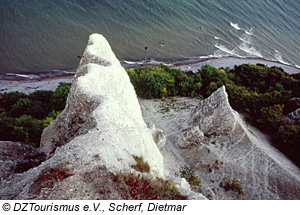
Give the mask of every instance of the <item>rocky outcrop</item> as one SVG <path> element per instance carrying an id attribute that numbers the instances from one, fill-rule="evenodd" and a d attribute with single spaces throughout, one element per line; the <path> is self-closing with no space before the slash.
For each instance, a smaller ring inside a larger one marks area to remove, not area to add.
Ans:
<path id="1" fill-rule="evenodd" d="M 140 107 L 135 92 L 125 71 L 112 51 L 106 39 L 102 36 L 95 34 L 91 35 L 86 49 L 84 53 L 74 80 L 72 86 L 65 109 L 55 122 L 50 125 L 43 133 L 41 143 L 41 150 L 49 155 L 58 147 L 72 141 L 72 144 L 76 143 L 80 137 L 85 138 L 84 144 L 94 144 L 99 147 L 100 155 L 106 163 L 106 168 L 117 170 L 129 168 L 132 161 L 132 155 L 143 156 L 150 165 L 153 172 L 160 176 L 163 176 L 162 157 L 153 140 L 150 133 L 145 124 L 142 117 Z"/>
<path id="2" fill-rule="evenodd" d="M 155 125 L 153 125 L 149 128 L 152 134 L 153 139 L 155 142 L 158 148 L 160 149 L 165 145 L 166 141 L 166 137 L 164 133 L 161 129 L 156 128 Z"/>
<path id="3" fill-rule="evenodd" d="M 192 111 L 189 126 L 183 134 L 178 146 L 183 148 L 184 154 L 190 154 L 185 159 L 187 163 L 192 164 L 199 170 L 198 173 L 206 182 L 213 181 L 221 184 L 229 177 L 232 181 L 235 177 L 242 186 L 245 194 L 242 198 L 251 199 L 296 199 L 300 198 L 300 170 L 295 166 L 283 155 L 271 146 L 268 140 L 261 133 L 250 126 L 244 123 L 239 114 L 230 107 L 224 86 L 211 95 L 208 99 L 201 101 L 198 106 Z M 199 156 L 199 150 L 202 151 L 202 157 Z M 216 197 L 224 198 L 217 194 Z M 209 187 L 215 187 L 212 183 Z"/>
<path id="4" fill-rule="evenodd" d="M 291 119 L 299 122 L 300 120 L 300 108 L 298 108 L 298 109 L 288 114 L 287 117 Z"/>
<path id="5" fill-rule="evenodd" d="M 2 182 L 0 192 L 1 199 L 93 199 L 102 198 L 100 190 L 95 191 L 95 183 L 104 185 L 107 181 L 107 176 L 112 173 L 125 172 L 134 172 L 132 165 L 136 164 L 134 156 L 143 157 L 150 166 L 150 176 L 164 178 L 163 158 L 156 144 L 152 138 L 152 134 L 144 122 L 136 95 L 125 70 L 118 61 L 105 38 L 101 35 L 95 34 L 90 36 L 88 44 L 80 63 L 64 110 L 50 126 L 43 131 L 40 150 L 46 154 L 48 159 L 40 165 L 21 174 L 14 175 L 11 180 Z M 61 183 L 45 183 L 45 179 L 53 177 Z M 121 198 L 117 191 L 111 198 Z M 98 179 L 91 179 L 103 175 Z"/>
<path id="6" fill-rule="evenodd" d="M 166 102 L 159 101 L 151 103 L 146 100 L 139 100 L 143 109 L 143 115 L 146 123 L 153 124 L 163 130 L 167 138 L 167 142 L 161 149 L 164 159 L 165 171 L 175 175 L 178 174 L 181 168 L 186 165 L 195 168 L 195 173 L 201 181 L 201 185 L 198 190 L 208 198 L 213 199 L 300 199 L 300 171 L 293 163 L 271 145 L 270 140 L 262 133 L 250 125 L 245 123 L 239 114 L 231 108 L 225 88 L 225 86 L 216 91 L 208 98 L 204 100 L 181 98 L 174 102 L 168 106 L 168 112 L 160 111 L 160 107 L 168 105 L 168 101 Z M 236 179 L 243 189 L 244 195 L 237 196 L 237 192 L 227 191 L 223 188 L 227 179 L 231 181 Z"/>
<path id="7" fill-rule="evenodd" d="M 22 173 L 34 167 L 39 165 L 42 161 L 44 161 L 46 157 L 45 154 L 44 154 L 40 152 L 36 149 L 31 146 L 27 145 L 23 143 L 16 143 L 9 141 L 0 141 L 0 182 L 4 180 L 6 180 L 13 175 L 17 173 Z"/>
<path id="8" fill-rule="evenodd" d="M 191 112 L 191 116 L 189 124 L 189 128 L 184 132 L 182 140 L 179 143 L 179 147 L 184 148 L 200 145 L 207 145 L 211 144 L 218 145 L 230 144 L 234 143 L 243 137 L 244 135 L 240 125 L 237 120 L 234 112 L 228 103 L 228 99 L 227 94 L 225 91 L 225 87 L 223 87 L 218 90 L 211 96 L 205 100 L 200 101 L 199 105 Z"/>

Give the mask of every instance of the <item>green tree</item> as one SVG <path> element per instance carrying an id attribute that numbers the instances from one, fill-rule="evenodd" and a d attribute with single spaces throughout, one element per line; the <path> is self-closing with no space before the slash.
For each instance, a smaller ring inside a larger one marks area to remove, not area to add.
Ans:
<path id="1" fill-rule="evenodd" d="M 60 82 L 58 87 L 57 87 L 50 100 L 53 106 L 53 109 L 57 111 L 60 111 L 64 109 L 65 107 L 67 98 L 71 88 L 71 83 Z"/>
<path id="2" fill-rule="evenodd" d="M 277 147 L 288 156 L 291 160 L 295 162 L 298 167 L 300 167 L 300 156 L 299 158 L 300 150 L 300 144 L 299 140 L 300 132 L 300 124 L 296 125 L 293 125 L 285 128 L 284 126 L 280 126 L 276 135 L 274 135 L 274 143 L 275 141 Z"/>
<path id="3" fill-rule="evenodd" d="M 12 133 L 18 141 L 24 142 L 27 144 L 34 145 L 32 146 L 39 147 L 40 145 L 40 141 L 42 132 L 44 128 L 44 122 L 41 120 L 35 119 L 30 116 L 26 115 L 22 115 L 20 118 L 16 118 L 15 121 L 14 129 Z"/>
<path id="4" fill-rule="evenodd" d="M 16 91 L 14 92 L 4 93 L 0 93 L 0 108 L 4 108 L 6 111 L 10 111 L 12 105 L 14 105 L 19 99 L 23 98 L 27 98 L 27 96 L 26 94 L 21 92 Z"/>
<path id="5" fill-rule="evenodd" d="M 257 121 L 261 127 L 265 127 L 266 126 L 271 125 L 273 129 L 274 129 L 278 128 L 283 112 L 284 105 L 282 105 L 276 104 L 276 105 L 268 107 L 264 107 L 260 109 L 260 118 L 257 119 Z"/>
<path id="6" fill-rule="evenodd" d="M 19 117 L 24 114 L 25 114 L 26 110 L 30 107 L 31 101 L 27 98 L 20 98 L 16 103 L 11 106 L 11 110 L 10 111 L 11 116 L 15 117 Z"/>

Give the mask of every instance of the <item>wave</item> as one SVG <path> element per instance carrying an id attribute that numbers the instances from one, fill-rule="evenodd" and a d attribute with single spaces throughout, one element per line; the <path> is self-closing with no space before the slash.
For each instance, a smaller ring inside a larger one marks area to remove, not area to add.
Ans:
<path id="1" fill-rule="evenodd" d="M 218 44 L 213 45 L 218 49 L 221 50 L 221 51 L 233 56 L 242 57 L 240 58 L 244 57 L 242 56 L 237 53 L 236 53 L 235 49 L 231 50 L 226 47 L 226 46 Z M 215 52 L 214 55 L 220 56 L 218 52 Z M 225 54 L 224 56 L 226 56 Z"/>
<path id="2" fill-rule="evenodd" d="M 281 63 L 286 65 L 290 65 L 288 62 L 284 61 L 282 55 L 279 51 L 275 50 L 275 54 L 274 55 L 275 59 Z M 295 65 L 296 67 L 298 66 L 296 65 Z"/>
<path id="3" fill-rule="evenodd" d="M 208 59 L 218 57 L 216 58 L 220 57 L 216 55 L 211 55 L 213 54 L 206 56 L 200 56 L 197 58 L 204 59 Z"/>
<path id="4" fill-rule="evenodd" d="M 138 61 L 140 62 L 136 61 L 131 61 L 123 60 L 122 62 L 126 64 L 132 65 L 137 64 L 141 64 L 144 62 Z"/>
<path id="5" fill-rule="evenodd" d="M 252 35 L 252 31 L 250 30 L 251 31 L 246 31 L 245 29 L 245 33 L 249 35 Z"/>
<path id="6" fill-rule="evenodd" d="M 239 26 L 237 22 L 236 24 L 231 22 L 230 21 L 230 25 L 235 29 L 239 31 L 243 31 L 248 35 L 253 35 L 253 28 L 255 27 L 251 27 L 250 30 L 245 30 L 240 27 Z"/>
<path id="7" fill-rule="evenodd" d="M 132 68 L 134 67 L 144 65 L 142 66 L 153 65 L 158 65 L 163 64 L 169 66 L 173 65 L 171 64 L 163 61 L 159 61 L 154 59 L 147 58 L 149 59 L 143 59 L 142 61 L 140 60 L 134 61 L 122 60 L 121 63 L 125 68 Z"/>
<path id="8" fill-rule="evenodd" d="M 224 55 L 228 55 L 235 56 L 244 58 L 247 57 L 258 57 L 263 58 L 263 56 L 260 51 L 259 51 L 251 44 L 251 40 L 249 38 L 249 40 L 242 38 L 238 38 L 243 42 L 233 48 L 232 49 L 220 44 L 219 42 L 213 46 L 219 49 L 213 54 L 218 56 L 219 57 L 223 55 L 221 54 L 227 53 Z M 218 52 L 218 50 L 222 51 L 223 53 Z"/>
<path id="9" fill-rule="evenodd" d="M 237 30 L 241 30 L 241 29 L 238 25 L 238 23 L 234 24 L 235 23 L 230 22 L 230 25 Z"/>
<path id="10" fill-rule="evenodd" d="M 24 74 L 10 73 L 5 74 L 8 76 L 14 76 L 27 79 L 34 79 L 38 77 L 37 75 L 31 75 L 33 74 L 27 75 Z"/>
<path id="11" fill-rule="evenodd" d="M 251 42 L 246 40 L 246 39 L 238 37 L 240 38 L 238 39 L 246 43 L 251 44 Z"/>
<path id="12" fill-rule="evenodd" d="M 239 49 L 249 54 L 251 55 L 249 56 L 255 56 L 263 58 L 263 56 L 259 51 L 255 49 L 256 48 L 252 46 L 248 46 L 247 43 L 243 43 L 239 46 L 238 47 Z"/>

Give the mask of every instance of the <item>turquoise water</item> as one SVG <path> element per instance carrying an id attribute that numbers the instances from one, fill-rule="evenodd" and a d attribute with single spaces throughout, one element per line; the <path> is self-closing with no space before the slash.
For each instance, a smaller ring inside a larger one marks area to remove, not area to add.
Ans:
<path id="1" fill-rule="evenodd" d="M 185 59 L 192 59 L 227 56 L 246 57 L 258 57 L 300 67 L 300 0 L 294 0 L 189 0 L 58 0 L 0 0 L 0 73 L 35 73 L 62 70 L 74 70 L 78 65 L 80 56 L 83 52 L 90 34 L 95 33 L 102 33 L 111 44 L 113 50 L 119 59 L 126 63 L 141 61 L 149 58 L 153 61 L 168 62 Z"/>

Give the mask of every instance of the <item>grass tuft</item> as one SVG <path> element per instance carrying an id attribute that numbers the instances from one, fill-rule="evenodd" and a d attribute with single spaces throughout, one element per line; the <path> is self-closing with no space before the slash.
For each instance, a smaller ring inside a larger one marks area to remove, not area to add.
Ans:
<path id="1" fill-rule="evenodd" d="M 150 171 L 150 167 L 148 163 L 144 161 L 143 157 L 133 156 L 133 157 L 137 163 L 137 164 L 132 166 L 133 169 L 142 173 L 149 173 Z"/>

